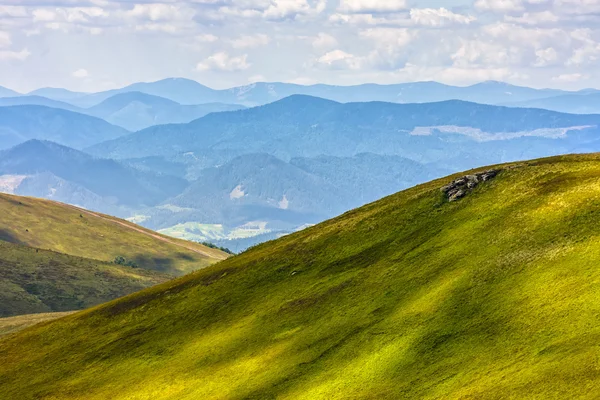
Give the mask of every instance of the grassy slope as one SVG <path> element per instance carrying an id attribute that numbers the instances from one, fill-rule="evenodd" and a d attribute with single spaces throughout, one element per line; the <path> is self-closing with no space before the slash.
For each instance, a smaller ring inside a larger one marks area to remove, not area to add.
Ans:
<path id="1" fill-rule="evenodd" d="M 595 398 L 600 391 L 600 233 L 600 155 L 539 160 L 515 169 L 508 169 L 457 203 L 445 203 L 439 189 L 448 179 L 439 180 L 396 194 L 327 222 L 261 246 L 209 268 L 107 304 L 28 329 L 0 340 L 0 390 L 12 399 L 217 399 L 268 398 L 297 399 L 374 398 L 503 398 Z"/>
<path id="2" fill-rule="evenodd" d="M 95 260 L 82 258 L 0 241 L 0 317 L 12 316 L 22 314 L 77 310 L 100 304 L 168 280 L 172 276 L 140 268 L 133 268 Z"/>
<path id="3" fill-rule="evenodd" d="M 111 262 L 116 256 L 123 256 L 136 262 L 140 267 L 174 275 L 180 275 L 206 266 L 226 257 L 224 253 L 198 244 L 169 238 L 120 219 L 86 212 L 71 206 L 46 200 L 0 194 L 0 240 L 46 249 L 77 256 Z"/>
<path id="4" fill-rule="evenodd" d="M 67 311 L 65 312 L 61 312 L 39 313 L 22 315 L 10 317 L 0 318 L 0 336 L 6 335 L 17 332 L 38 323 L 52 320 L 74 313 L 74 311 Z"/>

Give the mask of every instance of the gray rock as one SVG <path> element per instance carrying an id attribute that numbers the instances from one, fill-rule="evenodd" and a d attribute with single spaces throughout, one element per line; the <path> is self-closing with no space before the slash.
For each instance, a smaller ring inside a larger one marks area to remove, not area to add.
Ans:
<path id="1" fill-rule="evenodd" d="M 483 172 L 464 176 L 456 179 L 447 185 L 443 186 L 441 190 L 450 202 L 456 201 L 464 197 L 481 183 L 486 182 L 497 176 L 500 170 L 488 170 Z"/>

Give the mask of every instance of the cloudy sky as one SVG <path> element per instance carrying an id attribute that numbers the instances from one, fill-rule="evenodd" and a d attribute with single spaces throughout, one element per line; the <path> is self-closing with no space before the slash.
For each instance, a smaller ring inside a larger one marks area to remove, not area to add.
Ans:
<path id="1" fill-rule="evenodd" d="M 347 85 L 367 82 L 388 83 L 429 80 L 461 85 L 487 80 L 499 80 L 521 85 L 575 89 L 600 86 L 600 0 L 186 0 L 0 0 L 0 85 L 21 91 L 47 86 L 93 91 L 123 86 L 136 81 L 151 81 L 169 77 L 187 77 L 217 89 L 259 81 L 282 81 L 306 84 L 318 82 Z"/>

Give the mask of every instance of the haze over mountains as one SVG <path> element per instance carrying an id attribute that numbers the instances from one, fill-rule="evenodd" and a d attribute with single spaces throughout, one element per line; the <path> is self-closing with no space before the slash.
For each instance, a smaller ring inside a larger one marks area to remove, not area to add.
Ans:
<path id="1" fill-rule="evenodd" d="M 41 89 L 26 95 L 0 98 L 1 149 L 16 148 L 1 154 L 0 185 L 4 191 L 53 199 L 117 215 L 172 235 L 200 241 L 208 240 L 240 250 L 257 241 L 289 233 L 395 192 L 445 174 L 481 165 L 567 153 L 599 151 L 600 115 L 573 115 L 554 111 L 565 108 L 579 114 L 596 110 L 598 91 L 567 92 L 551 89 L 538 90 L 489 81 L 468 87 L 454 87 L 431 82 L 390 85 L 363 85 L 348 87 L 321 85 L 306 86 L 278 83 L 261 83 L 219 91 L 185 79 L 167 79 L 99 93 L 77 93 L 62 89 Z"/>
<path id="2" fill-rule="evenodd" d="M 409 103 L 437 102 L 447 100 L 461 100 L 489 104 L 503 104 L 528 101 L 566 95 L 580 95 L 598 93 L 597 89 L 589 89 L 573 92 L 551 89 L 536 89 L 512 85 L 495 81 L 489 81 L 465 87 L 452 86 L 434 82 L 421 82 L 385 85 L 369 84 L 350 86 L 336 86 L 321 84 L 307 86 L 288 83 L 269 82 L 261 82 L 233 88 L 216 90 L 191 80 L 182 78 L 170 78 L 154 82 L 133 84 L 122 88 L 96 93 L 81 93 L 55 88 L 45 88 L 32 91 L 27 95 L 34 95 L 69 103 L 82 108 L 92 107 L 117 94 L 137 92 L 165 98 L 184 105 L 195 105 L 207 103 L 217 103 L 240 104 L 247 106 L 263 105 L 296 94 L 303 94 L 343 102 L 358 102 L 375 101 Z M 0 93 L 0 97 L 14 96 L 18 94 L 5 88 Z"/>

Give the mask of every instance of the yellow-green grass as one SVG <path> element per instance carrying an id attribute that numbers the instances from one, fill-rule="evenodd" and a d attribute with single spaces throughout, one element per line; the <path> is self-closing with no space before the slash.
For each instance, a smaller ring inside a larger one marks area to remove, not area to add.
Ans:
<path id="1" fill-rule="evenodd" d="M 118 255 L 134 262 L 142 268 L 154 270 L 173 275 L 181 275 L 207 266 L 228 256 L 217 249 L 210 249 L 199 244 L 168 237 L 120 219 L 84 210 L 64 204 L 46 200 L 5 194 L 0 194 L 0 240 L 87 258 L 105 261 L 113 261 Z"/>
<path id="2" fill-rule="evenodd" d="M 63 254 L 0 241 L 0 317 L 4 317 L 25 314 L 77 310 L 100 304 L 171 279 L 170 275 L 148 270 Z"/>
<path id="3" fill-rule="evenodd" d="M 457 202 L 448 203 L 439 190 L 451 177 L 415 187 L 302 231 L 262 245 L 206 269 L 89 310 L 25 330 L 0 340 L 0 392 L 10 399 L 306 399 L 412 398 L 437 399 L 597 399 L 600 385 L 600 156 L 586 155 L 537 160 L 507 169 Z"/>
<path id="4" fill-rule="evenodd" d="M 36 324 L 53 320 L 73 313 L 75 311 L 67 311 L 65 312 L 57 312 L 41 313 L 21 315 L 17 316 L 0 318 L 0 336 L 2 336 L 14 333 Z"/>

